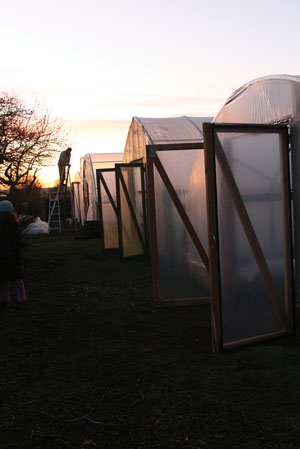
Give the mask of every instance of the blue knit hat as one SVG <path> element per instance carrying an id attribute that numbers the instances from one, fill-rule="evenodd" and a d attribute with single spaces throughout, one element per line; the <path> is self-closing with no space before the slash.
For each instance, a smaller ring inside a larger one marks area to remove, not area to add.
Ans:
<path id="1" fill-rule="evenodd" d="M 13 213 L 13 209 L 14 209 L 13 205 L 10 201 L 6 200 L 2 200 L 4 201 L 0 201 L 0 212 L 8 212 Z"/>

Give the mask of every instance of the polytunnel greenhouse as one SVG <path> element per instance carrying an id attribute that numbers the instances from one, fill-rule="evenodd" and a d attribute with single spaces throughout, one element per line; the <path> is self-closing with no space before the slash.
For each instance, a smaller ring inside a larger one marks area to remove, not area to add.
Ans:
<path id="1" fill-rule="evenodd" d="M 212 120 L 209 118 L 189 117 L 164 118 L 145 118 L 135 117 L 133 118 L 129 129 L 124 151 L 123 160 L 123 166 L 116 164 L 119 224 L 119 238 L 121 253 L 123 257 L 127 257 L 145 253 L 148 243 L 148 226 L 146 218 L 144 166 L 146 161 L 146 146 L 150 144 L 189 142 L 202 140 L 202 121 Z"/>
<path id="2" fill-rule="evenodd" d="M 299 264 L 300 250 L 299 243 L 300 193 L 299 182 L 300 144 L 299 135 L 300 77 L 280 75 L 264 77 L 250 82 L 238 89 L 226 102 L 211 124 L 204 125 L 204 141 L 206 162 L 208 215 L 210 240 L 209 249 L 212 295 L 212 321 L 214 329 L 214 338 L 218 346 L 229 346 L 256 341 L 293 332 L 294 312 L 293 273 L 295 272 L 296 297 L 299 296 Z"/>
<path id="3" fill-rule="evenodd" d="M 123 163 L 147 162 L 148 178 L 147 194 L 148 200 L 148 215 L 150 222 L 150 235 L 153 270 L 153 282 L 155 305 L 160 306 L 186 305 L 209 301 L 209 284 L 207 250 L 207 231 L 204 164 L 202 123 L 211 121 L 212 117 L 190 117 L 185 116 L 170 118 L 147 118 L 133 117 L 129 131 L 124 152 Z M 159 158 L 167 174 L 176 185 L 176 192 L 169 192 L 161 178 L 161 170 L 156 172 L 157 168 L 153 168 L 152 157 L 159 150 Z M 122 224 L 123 234 L 132 235 L 127 228 L 129 221 L 124 217 Z M 186 227 L 186 209 L 190 215 L 188 227 L 193 228 L 191 232 Z M 174 196 L 176 202 L 182 205 L 179 213 L 174 205 Z M 150 157 L 146 156 L 148 146 L 152 146 L 152 150 Z M 184 154 L 181 152 L 185 145 Z"/>
<path id="4" fill-rule="evenodd" d="M 181 116 L 183 117 L 163 118 L 149 118 L 133 117 L 129 130 L 125 146 L 123 160 L 124 163 L 134 162 L 146 162 L 146 146 L 153 144 L 165 144 L 203 141 L 202 123 L 211 121 L 213 117 L 195 117 Z"/>
<path id="5" fill-rule="evenodd" d="M 144 160 L 144 147 L 146 142 L 148 191 L 154 298 L 157 306 L 180 305 L 211 302 L 213 344 L 215 349 L 250 343 L 291 333 L 294 325 L 293 292 L 293 250 L 294 254 L 297 291 L 299 291 L 299 205 L 300 199 L 299 172 L 299 132 L 300 78 L 291 76 L 271 76 L 252 81 L 236 91 L 223 106 L 214 120 L 199 119 L 201 132 L 178 136 L 178 128 L 174 126 L 175 137 L 156 119 L 139 119 L 132 122 L 131 136 L 126 143 L 127 160 Z"/>
<path id="6" fill-rule="evenodd" d="M 80 159 L 80 200 L 81 220 L 82 224 L 88 221 L 98 221 L 99 219 L 98 199 L 97 190 L 97 175 L 96 173 L 97 169 L 110 169 L 115 167 L 115 163 L 122 162 L 123 153 L 89 153 Z M 111 226 L 111 228 L 113 235 L 117 234 L 117 223 L 111 212 L 110 203 L 107 198 L 103 197 L 102 208 L 103 208 L 102 213 L 107 219 L 107 226 Z M 113 181 L 108 180 L 112 186 L 112 194 L 116 196 L 115 182 L 113 177 Z"/>

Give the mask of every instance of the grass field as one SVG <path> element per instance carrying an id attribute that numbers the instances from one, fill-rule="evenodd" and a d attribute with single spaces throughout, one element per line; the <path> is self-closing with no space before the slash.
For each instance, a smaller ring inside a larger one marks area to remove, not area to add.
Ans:
<path id="1" fill-rule="evenodd" d="M 215 449 L 277 449 L 300 448 L 300 363 L 299 334 L 259 345 L 215 355 L 210 350 L 210 313 L 208 305 L 164 310 L 153 308 L 150 259 L 145 257 L 121 261 L 117 252 L 110 252 L 100 257 L 98 240 L 77 240 L 72 236 L 35 236 L 26 238 L 24 277 L 29 299 L 25 306 L 17 306 L 12 293 L 11 303 L 0 311 L 0 383 L 0 449 L 62 449 L 66 448 L 83 449 L 188 449 L 206 448 Z"/>

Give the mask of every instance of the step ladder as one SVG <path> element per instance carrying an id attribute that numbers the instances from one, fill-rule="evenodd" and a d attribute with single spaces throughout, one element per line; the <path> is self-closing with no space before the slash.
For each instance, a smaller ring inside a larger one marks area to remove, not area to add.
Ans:
<path id="1" fill-rule="evenodd" d="M 65 172 L 64 181 L 59 184 L 57 191 L 54 197 L 50 192 L 49 197 L 49 201 L 48 224 L 48 235 L 52 231 L 58 231 L 61 235 L 62 231 L 61 221 L 62 215 L 62 208 L 60 203 L 61 197 L 61 193 L 63 194 L 64 208 L 64 216 L 66 212 L 66 198 L 68 182 L 71 186 L 70 175 L 70 163 L 65 168 Z"/>

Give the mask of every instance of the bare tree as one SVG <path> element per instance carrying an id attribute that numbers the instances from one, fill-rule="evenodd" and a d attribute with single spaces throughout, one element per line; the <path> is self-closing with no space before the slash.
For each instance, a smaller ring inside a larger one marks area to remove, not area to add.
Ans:
<path id="1" fill-rule="evenodd" d="M 17 186 L 26 185 L 29 183 L 29 192 L 32 185 L 36 182 L 38 173 L 41 168 L 53 164 L 54 159 L 57 155 L 66 145 L 67 133 L 65 130 L 62 120 L 55 118 L 51 118 L 49 112 L 36 103 L 32 109 L 26 107 L 20 99 L 3 92 L 0 96 L 0 186 L 13 192 Z"/>

